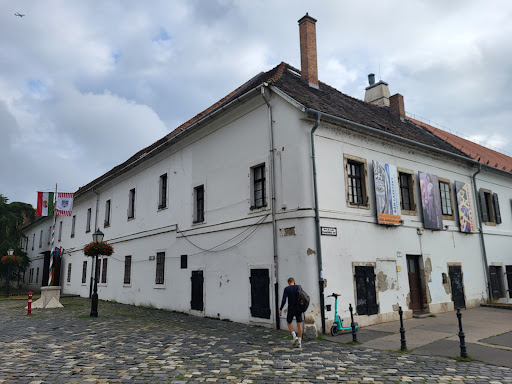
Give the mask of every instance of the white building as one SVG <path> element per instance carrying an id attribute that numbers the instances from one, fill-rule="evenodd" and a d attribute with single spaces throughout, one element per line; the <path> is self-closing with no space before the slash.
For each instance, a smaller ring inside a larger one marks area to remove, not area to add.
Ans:
<path id="1" fill-rule="evenodd" d="M 399 305 L 409 317 L 413 311 L 436 312 L 451 310 L 456 306 L 474 307 L 491 297 L 510 302 L 512 256 L 506 252 L 512 243 L 512 211 L 499 209 L 498 202 L 512 199 L 512 176 L 509 169 L 482 164 L 417 122 L 406 118 L 401 95 L 389 96 L 388 84 L 371 80 L 364 101 L 347 96 L 317 80 L 315 20 L 307 15 L 300 20 L 302 72 L 285 63 L 255 77 L 199 115 L 76 192 L 72 217 L 57 217 L 56 244 L 66 249 L 60 267 L 61 292 L 90 296 L 93 262 L 83 255 L 83 248 L 97 227 L 114 248 L 114 255 L 99 260 L 99 297 L 106 300 L 171 309 L 197 315 L 284 327 L 285 317 L 279 319 L 278 308 L 288 276 L 293 276 L 311 296 L 309 312 L 314 314 L 318 325 L 328 330 L 334 319 L 332 292 L 341 294 L 338 305 L 343 317 L 349 317 L 348 306 L 352 303 L 361 326 L 396 319 Z M 26 227 L 27 247 L 34 271 L 25 275 L 25 284 L 40 285 L 49 253 L 48 233 L 53 218 L 43 218 Z M 475 196 L 465 217 L 474 218 L 473 233 L 462 233 L 455 187 L 456 180 Z M 378 217 L 377 205 L 394 198 L 394 211 Z M 375 173 L 378 192 L 389 175 L 388 197 L 375 196 Z M 420 177 L 431 179 L 430 189 L 424 188 L 425 210 L 420 192 Z M 482 196 L 485 223 L 480 224 L 476 196 Z M 388 174 L 378 173 L 378 164 L 386 167 Z"/>

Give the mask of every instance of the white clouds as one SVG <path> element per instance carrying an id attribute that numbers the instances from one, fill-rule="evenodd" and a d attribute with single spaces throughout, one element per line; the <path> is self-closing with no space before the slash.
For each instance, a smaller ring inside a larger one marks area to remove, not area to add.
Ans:
<path id="1" fill-rule="evenodd" d="M 383 1 L 313 3 L 303 0 L 292 2 L 212 0 L 207 1 L 187 0 L 142 2 L 130 0 L 71 2 L 50 0 L 43 3 L 24 0 L 4 0 L 0 17 L 0 129 L 3 141 L 8 137 L 10 154 L 3 153 L 2 161 L 24 152 L 20 159 L 0 182 L 0 192 L 13 199 L 34 202 L 35 190 L 57 182 L 72 191 L 127 158 L 210 105 L 261 71 L 268 70 L 283 61 L 300 68 L 298 20 L 307 12 L 316 19 L 319 74 L 321 80 L 354 97 L 363 98 L 368 73 L 373 72 L 389 83 L 391 92 L 404 94 L 406 109 L 468 135 L 483 135 L 481 139 L 512 152 L 507 126 L 511 120 L 512 48 L 512 3 L 499 0 L 491 6 L 485 1 Z M 61 164 L 73 177 L 57 181 L 46 169 L 43 159 L 51 157 L 67 160 Z M 27 15 L 22 19 L 13 16 L 16 10 Z"/>

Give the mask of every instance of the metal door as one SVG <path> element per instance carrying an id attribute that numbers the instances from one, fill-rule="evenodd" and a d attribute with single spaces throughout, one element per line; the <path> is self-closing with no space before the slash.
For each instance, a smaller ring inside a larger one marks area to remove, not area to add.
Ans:
<path id="1" fill-rule="evenodd" d="M 419 256 L 415 256 L 407 255 L 407 259 L 408 277 L 410 289 L 410 297 L 409 308 L 414 311 L 420 311 L 423 309 L 422 300 L 421 279 L 420 275 L 419 262 Z"/>
<path id="2" fill-rule="evenodd" d="M 191 309 L 201 311 L 203 311 L 204 306 L 203 297 L 203 287 L 204 279 L 202 270 L 198 270 L 196 271 L 192 271 L 191 282 L 192 282 L 191 287 Z"/>
<path id="3" fill-rule="evenodd" d="M 270 319 L 271 312 L 270 309 L 269 288 L 270 284 L 269 269 L 251 269 L 250 283 L 251 285 L 251 316 L 261 318 Z"/>
<path id="4" fill-rule="evenodd" d="M 378 306 L 376 298 L 374 266 L 355 266 L 355 276 L 357 300 L 356 310 L 358 315 L 372 315 L 378 313 Z"/>
<path id="5" fill-rule="evenodd" d="M 490 273 L 491 285 L 493 299 L 502 298 L 504 297 L 502 279 L 502 267 L 500 266 L 490 266 L 489 269 Z"/>
<path id="6" fill-rule="evenodd" d="M 455 308 L 465 308 L 464 288 L 463 283 L 463 275 L 460 266 L 449 266 L 449 274 L 451 285 L 452 296 L 452 300 Z"/>

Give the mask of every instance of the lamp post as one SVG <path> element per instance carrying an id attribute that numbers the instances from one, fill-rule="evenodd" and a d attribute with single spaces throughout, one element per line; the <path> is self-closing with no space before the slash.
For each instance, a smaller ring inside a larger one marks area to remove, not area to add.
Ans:
<path id="1" fill-rule="evenodd" d="M 90 317 L 98 317 L 98 295 L 97 291 L 98 275 L 98 254 L 95 255 L 94 274 L 94 283 L 91 307 Z M 93 234 L 93 242 L 98 243 L 102 243 L 104 235 L 98 228 Z"/>
<path id="2" fill-rule="evenodd" d="M 10 265 L 11 264 L 7 263 L 7 267 L 6 284 L 6 297 L 9 297 L 9 288 L 10 270 Z M 11 256 L 14 254 L 14 251 L 11 247 L 7 252 L 8 255 Z"/>

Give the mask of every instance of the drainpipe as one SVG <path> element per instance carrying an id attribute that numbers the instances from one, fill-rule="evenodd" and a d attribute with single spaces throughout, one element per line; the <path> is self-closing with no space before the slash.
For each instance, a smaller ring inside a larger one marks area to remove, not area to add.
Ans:
<path id="1" fill-rule="evenodd" d="M 313 112 L 316 116 L 316 121 L 311 131 L 311 149 L 312 157 L 313 177 L 314 189 L 315 211 L 316 237 L 316 249 L 319 278 L 320 306 L 322 329 L 322 334 L 326 333 L 325 327 L 324 282 L 322 262 L 321 243 L 321 238 L 319 214 L 318 196 L 317 177 L 316 164 L 315 147 L 314 134 L 319 125 L 322 114 L 321 112 Z"/>
<path id="2" fill-rule="evenodd" d="M 268 99 L 265 91 L 270 92 L 267 84 L 265 83 L 263 87 L 261 87 L 261 94 L 268 107 L 269 131 L 270 157 L 270 167 L 269 167 L 271 187 L 271 212 L 272 218 L 273 240 L 274 266 L 274 289 L 275 305 L 276 329 L 280 329 L 279 304 L 278 266 L 277 230 L 276 217 L 276 203 L 274 162 L 275 164 L 274 135 L 273 131 L 272 108 Z"/>
<path id="3" fill-rule="evenodd" d="M 94 230 L 95 232 L 98 227 L 98 221 L 99 201 L 99 193 L 93 188 L 92 187 L 92 192 L 96 194 L 96 202 L 95 217 L 95 221 Z M 92 262 L 91 263 L 91 272 L 90 285 L 89 298 L 92 298 L 93 281 L 93 277 L 95 270 L 96 267 L 94 262 L 96 258 L 91 258 Z"/>
<path id="4" fill-rule="evenodd" d="M 482 209 L 480 205 L 480 201 L 477 187 L 476 182 L 476 177 L 481 171 L 481 164 L 478 165 L 478 170 L 472 175 L 475 198 L 477 202 L 476 207 L 477 205 L 477 212 L 479 228 L 478 228 L 484 264 L 484 268 L 486 280 L 486 285 L 487 287 L 489 300 L 493 300 L 492 291 L 490 285 L 490 279 L 488 263 L 487 259 L 485 243 L 482 223 L 481 214 Z"/>

